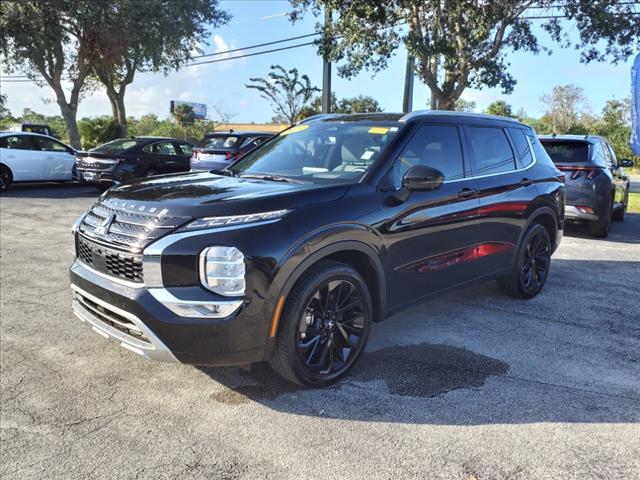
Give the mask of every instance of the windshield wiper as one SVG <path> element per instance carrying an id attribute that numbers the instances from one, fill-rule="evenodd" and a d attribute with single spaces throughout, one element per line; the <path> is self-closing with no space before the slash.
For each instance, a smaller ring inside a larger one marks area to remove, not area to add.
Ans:
<path id="1" fill-rule="evenodd" d="M 240 178 L 249 178 L 265 180 L 278 182 L 295 183 L 304 183 L 304 182 L 287 177 L 277 175 L 265 174 L 248 174 L 244 175 L 240 175 Z"/>

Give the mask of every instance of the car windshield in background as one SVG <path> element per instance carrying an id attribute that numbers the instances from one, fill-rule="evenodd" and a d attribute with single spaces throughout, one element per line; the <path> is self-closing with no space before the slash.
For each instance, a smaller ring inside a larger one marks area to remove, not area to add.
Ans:
<path id="1" fill-rule="evenodd" d="M 542 142 L 545 149 L 555 164 L 578 163 L 589 162 L 589 145 L 587 142 L 567 141 L 566 142 L 552 141 L 546 142 L 543 140 Z"/>
<path id="2" fill-rule="evenodd" d="M 133 147 L 144 142 L 134 139 L 119 139 L 104 144 L 90 150 L 90 152 L 103 153 L 111 153 L 123 151 Z"/>
<path id="3" fill-rule="evenodd" d="M 238 142 L 238 136 L 217 136 L 205 139 L 203 143 L 202 148 L 211 149 L 222 149 L 220 150 L 231 149 L 235 147 Z"/>
<path id="4" fill-rule="evenodd" d="M 397 123 L 363 122 L 319 122 L 295 126 L 283 132 L 261 147 L 250 153 L 231 167 L 233 173 L 242 176 L 274 176 L 320 183 L 357 182 L 378 159 L 384 149 L 398 132 L 401 124 Z"/>

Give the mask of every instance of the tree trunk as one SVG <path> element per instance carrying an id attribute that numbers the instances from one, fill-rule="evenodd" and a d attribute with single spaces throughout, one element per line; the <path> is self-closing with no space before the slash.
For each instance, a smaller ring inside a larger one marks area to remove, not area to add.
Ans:
<path id="1" fill-rule="evenodd" d="M 60 110 L 66 125 L 69 137 L 69 141 L 72 147 L 76 149 L 81 149 L 81 140 L 77 124 L 77 104 L 69 103 L 66 100 L 64 93 L 61 88 L 54 88 Z"/>
<path id="2" fill-rule="evenodd" d="M 126 110 L 124 100 L 125 87 L 123 85 L 116 99 L 117 109 L 117 120 L 119 124 L 120 128 L 120 132 L 123 137 L 128 137 L 128 127 L 126 114 Z"/>

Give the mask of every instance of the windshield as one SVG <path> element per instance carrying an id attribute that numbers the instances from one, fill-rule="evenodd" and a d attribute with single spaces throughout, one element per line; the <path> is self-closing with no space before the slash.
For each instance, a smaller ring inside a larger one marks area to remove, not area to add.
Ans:
<path id="1" fill-rule="evenodd" d="M 382 152 L 399 130 L 401 124 L 392 122 L 319 122 L 299 125 L 291 128 L 245 156 L 231 167 L 232 172 L 241 176 L 249 176 L 270 175 L 320 183 L 357 182 L 380 156 Z"/>
<path id="2" fill-rule="evenodd" d="M 208 138 L 203 141 L 202 148 L 213 149 L 232 149 L 238 142 L 238 136 L 216 136 Z"/>
<path id="3" fill-rule="evenodd" d="M 103 153 L 107 153 L 123 151 L 133 147 L 139 144 L 144 143 L 140 140 L 132 139 L 118 139 L 113 141 L 106 143 L 95 148 L 90 150 L 90 152 Z"/>
<path id="4" fill-rule="evenodd" d="M 555 164 L 579 163 L 588 162 L 589 160 L 589 145 L 587 142 L 571 141 L 563 141 L 543 142 L 543 146 Z"/>

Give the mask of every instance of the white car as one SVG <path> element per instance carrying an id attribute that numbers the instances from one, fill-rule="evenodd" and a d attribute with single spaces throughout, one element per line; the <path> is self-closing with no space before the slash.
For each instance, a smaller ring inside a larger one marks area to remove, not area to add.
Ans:
<path id="1" fill-rule="evenodd" d="M 12 182 L 65 181 L 69 181 L 74 179 L 76 153 L 73 148 L 49 136 L 39 134 L 23 132 L 0 132 L 0 191 L 4 191 Z"/>

